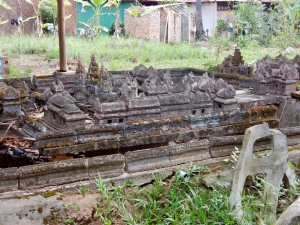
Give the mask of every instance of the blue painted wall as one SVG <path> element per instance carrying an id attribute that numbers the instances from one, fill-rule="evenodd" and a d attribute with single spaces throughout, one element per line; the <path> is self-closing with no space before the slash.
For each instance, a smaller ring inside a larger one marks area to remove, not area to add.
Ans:
<path id="1" fill-rule="evenodd" d="M 86 23 L 88 22 L 88 20 L 92 18 L 94 14 L 94 10 L 89 7 L 85 7 L 85 9 L 83 9 L 87 12 L 81 12 L 82 10 L 82 5 L 79 3 L 78 2 L 76 7 L 77 11 L 77 27 L 80 28 L 84 28 L 84 25 L 79 23 L 79 21 Z M 115 15 L 111 15 L 115 13 L 115 9 L 113 6 L 109 11 L 106 7 L 101 9 L 101 14 L 104 14 L 100 16 L 100 25 L 109 28 L 111 25 L 115 20 Z M 129 8 L 133 5 L 135 5 L 135 3 L 133 2 L 121 2 L 119 7 L 120 15 L 121 22 L 124 23 L 124 11 Z"/>

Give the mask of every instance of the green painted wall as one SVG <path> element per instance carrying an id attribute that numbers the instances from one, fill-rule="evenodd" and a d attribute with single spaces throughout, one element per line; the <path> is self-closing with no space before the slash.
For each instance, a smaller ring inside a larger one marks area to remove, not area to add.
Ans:
<path id="1" fill-rule="evenodd" d="M 82 5 L 79 3 L 77 3 L 77 8 L 76 6 L 77 11 L 77 27 L 80 28 L 84 28 L 84 25 L 79 23 L 78 22 L 81 21 L 85 23 L 87 23 L 88 20 L 93 17 L 94 13 L 93 9 L 92 9 L 89 7 L 85 7 L 85 11 L 87 12 L 81 12 L 82 8 Z M 113 6 L 109 11 L 106 7 L 102 9 L 101 14 L 104 14 L 100 16 L 100 25 L 109 28 L 111 25 L 115 20 L 115 15 L 111 15 L 115 13 L 115 9 Z M 135 5 L 135 3 L 133 2 L 121 2 L 119 7 L 120 15 L 121 22 L 124 23 L 124 11 L 129 8 L 133 5 Z M 110 13 L 110 16 L 109 14 L 105 14 L 108 13 Z"/>

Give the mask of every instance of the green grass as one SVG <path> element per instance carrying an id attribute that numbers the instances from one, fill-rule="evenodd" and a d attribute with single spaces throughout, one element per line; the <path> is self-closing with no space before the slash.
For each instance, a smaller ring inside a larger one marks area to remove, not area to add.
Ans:
<path id="1" fill-rule="evenodd" d="M 130 70 L 139 64 L 143 64 L 148 67 L 152 66 L 156 68 L 175 68 L 184 67 L 205 68 L 209 67 L 212 68 L 212 64 L 219 63 L 227 56 L 234 53 L 234 43 L 226 41 L 226 47 L 219 51 L 219 56 L 216 61 L 216 50 L 215 45 L 216 41 L 211 45 L 202 46 L 198 43 L 189 44 L 185 42 L 179 43 L 166 44 L 158 42 L 141 40 L 130 38 L 122 38 L 118 40 L 108 36 L 95 37 L 93 40 L 75 37 L 69 35 L 66 40 L 67 57 L 73 59 L 81 59 L 87 64 L 89 64 L 91 55 L 95 54 L 99 63 L 104 63 L 108 70 Z M 0 38 L 1 46 L 0 52 L 10 57 L 15 57 L 19 55 L 30 54 L 40 54 L 41 60 L 54 59 L 59 57 L 58 38 L 54 39 L 51 35 L 50 37 L 38 38 L 34 36 L 2 36 Z M 247 63 L 263 57 L 268 53 L 273 58 L 282 52 L 277 48 L 270 48 L 266 49 L 261 47 L 256 44 L 251 44 L 246 47 L 241 49 L 245 62 Z M 288 56 L 293 58 L 298 51 Z"/>
<path id="2" fill-rule="evenodd" d="M 253 186 L 245 190 L 242 199 L 243 204 L 242 208 L 245 213 L 244 221 L 240 221 L 235 215 L 231 213 L 229 199 L 231 184 L 225 181 L 217 181 L 214 186 L 208 188 L 202 178 L 203 173 L 207 169 L 195 166 L 190 170 L 185 171 L 190 175 L 190 179 L 178 178 L 179 171 L 172 177 L 166 180 L 162 180 L 162 175 L 156 175 L 153 182 L 144 187 L 130 187 L 131 182 L 127 181 L 124 185 L 117 187 L 110 191 L 104 184 L 100 176 L 95 180 L 99 191 L 99 198 L 98 203 L 95 207 L 96 216 L 101 224 L 147 225 L 158 224 L 162 225 L 193 224 L 213 225 L 220 224 L 226 225 L 243 224 L 259 224 L 264 215 L 261 210 L 264 205 L 262 199 L 264 178 L 256 177 Z M 293 197 L 285 197 L 285 202 L 291 203 L 296 197 L 294 193 Z M 289 205 L 280 206 L 280 203 L 277 212 L 281 212 Z M 68 220 L 77 223 L 76 218 L 68 218 Z M 281 199 L 285 196 L 290 196 L 281 191 Z M 66 208 L 72 206 L 76 205 L 76 203 L 66 205 Z"/>
<path id="3" fill-rule="evenodd" d="M 26 67 L 25 69 L 21 69 L 14 65 L 10 65 L 9 69 L 10 71 L 10 76 L 14 78 L 25 77 L 30 76 L 32 72 L 33 74 L 33 69 L 30 67 Z"/>

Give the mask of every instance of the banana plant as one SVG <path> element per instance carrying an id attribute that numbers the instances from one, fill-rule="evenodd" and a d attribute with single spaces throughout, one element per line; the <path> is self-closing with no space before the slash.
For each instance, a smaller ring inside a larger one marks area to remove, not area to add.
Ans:
<path id="1" fill-rule="evenodd" d="M 58 7 L 57 0 L 45 0 L 45 4 L 46 3 L 52 7 L 53 9 L 54 7 L 54 11 L 57 16 L 58 12 Z M 68 1 L 70 0 L 64 0 L 64 6 L 68 6 L 72 4 Z M 71 14 L 67 16 L 66 15 L 65 20 L 69 19 L 72 15 Z M 53 21 L 53 24 L 56 24 L 56 21 Z"/>
<path id="2" fill-rule="evenodd" d="M 1 6 L 7 9 L 10 9 L 10 7 L 4 0 L 0 0 L 0 6 Z"/>
<path id="3" fill-rule="evenodd" d="M 6 20 L 2 21 L 0 17 L 0 25 L 7 23 L 9 20 Z"/>
<path id="4" fill-rule="evenodd" d="M 135 22 L 135 32 L 134 36 L 136 36 L 137 24 L 137 19 L 139 16 L 139 14 L 136 8 L 137 7 L 132 6 L 130 9 L 126 9 L 126 11 L 130 13 L 134 18 Z"/>
<path id="5" fill-rule="evenodd" d="M 299 20 L 300 14 L 300 0 L 296 0 L 292 3 L 287 1 L 288 0 L 282 0 L 282 2 L 284 6 L 285 11 L 289 18 L 293 24 L 297 22 Z"/>
<path id="6" fill-rule="evenodd" d="M 75 1 L 82 4 L 82 8 L 83 8 L 82 12 L 84 12 L 84 8 L 86 7 L 90 7 L 94 12 L 94 15 L 85 23 L 81 21 L 78 22 L 93 30 L 94 34 L 100 34 L 102 30 L 106 32 L 108 32 L 108 30 L 106 27 L 102 26 L 101 25 L 100 20 L 100 16 L 105 14 L 101 13 L 102 9 L 108 6 L 109 5 L 105 4 L 107 0 L 93 0 L 89 1 L 93 4 L 90 4 L 89 2 L 81 0 L 73 0 Z M 109 15 L 111 13 L 106 13 L 107 16 L 107 14 Z"/>
<path id="7" fill-rule="evenodd" d="M 57 4 L 57 0 L 42 0 L 38 1 L 38 3 L 36 7 L 33 0 L 25 0 L 26 2 L 31 4 L 34 10 L 34 16 L 26 18 L 23 22 L 24 23 L 32 19 L 35 19 L 36 25 L 36 32 L 39 37 L 42 33 L 43 33 L 42 28 L 46 27 L 42 24 L 41 15 L 40 11 L 42 6 L 45 4 L 47 4 L 54 8 L 56 13 L 57 13 L 57 8 L 58 8 Z M 70 5 L 70 3 L 68 0 L 64 0 L 64 5 Z M 71 15 L 67 15 L 69 16 L 65 17 L 65 20 L 71 17 Z M 55 21 L 54 22 L 55 24 Z"/>
<path id="8" fill-rule="evenodd" d="M 10 9 L 10 7 L 4 0 L 0 0 L 0 6 L 1 6 L 7 9 Z M 4 20 L 3 22 L 0 15 L 0 25 L 7 23 L 9 20 Z"/>
<path id="9" fill-rule="evenodd" d="M 108 10 L 112 7 L 115 7 L 115 16 L 116 16 L 115 20 L 115 24 L 114 26 L 115 30 L 113 36 L 113 37 L 117 37 L 115 38 L 119 39 L 121 31 L 120 26 L 120 16 L 119 9 L 120 3 L 123 1 L 121 0 L 108 0 L 107 5 L 106 3 Z"/>
<path id="10" fill-rule="evenodd" d="M 41 6 L 45 3 L 45 0 L 40 0 L 37 5 L 37 8 L 35 5 L 33 1 L 34 0 L 24 0 L 28 3 L 31 4 L 34 10 L 34 16 L 26 18 L 23 22 L 22 24 L 23 24 L 28 21 L 32 19 L 35 19 L 36 27 L 36 34 L 39 36 L 41 36 L 43 32 L 42 31 L 41 24 L 42 24 L 40 16 L 40 10 Z"/>

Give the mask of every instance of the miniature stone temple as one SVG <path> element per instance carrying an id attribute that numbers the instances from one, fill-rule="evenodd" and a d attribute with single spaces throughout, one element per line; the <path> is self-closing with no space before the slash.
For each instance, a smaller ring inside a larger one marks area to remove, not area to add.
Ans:
<path id="1" fill-rule="evenodd" d="M 81 113 L 81 110 L 75 105 L 76 99 L 71 96 L 65 89 L 64 91 L 64 86 L 55 73 L 54 72 L 53 81 L 50 86 L 50 88 L 46 89 L 43 95 L 46 100 L 46 104 L 44 107 L 44 116 L 41 121 L 42 125 L 50 129 L 66 129 L 75 128 L 81 126 L 85 126 L 85 115 Z M 76 79 L 75 86 L 80 83 L 80 71 L 76 70 L 78 77 Z M 82 65 L 80 62 L 77 64 Z"/>
<path id="2" fill-rule="evenodd" d="M 47 127 L 51 126 L 51 128 L 58 128 L 62 129 L 67 128 L 74 128 L 82 126 L 84 127 L 85 125 L 85 115 L 81 114 L 81 110 L 77 107 L 73 101 L 65 97 L 58 94 L 56 94 L 49 98 L 45 107 L 43 120 L 48 126 Z"/>
<path id="3" fill-rule="evenodd" d="M 296 84 L 299 79 L 299 73 L 296 69 L 291 62 L 286 62 L 281 59 L 275 62 L 268 57 L 266 57 L 261 60 L 257 62 L 257 69 L 254 74 L 252 79 L 253 83 L 253 92 L 259 94 L 266 94 L 270 93 L 282 95 L 290 95 L 291 93 L 296 91 Z"/>
<path id="4" fill-rule="evenodd" d="M 50 87 L 46 89 L 43 93 L 43 96 L 46 101 L 47 102 L 52 96 L 56 95 L 60 95 L 69 99 L 72 101 L 76 101 L 76 99 L 75 99 L 64 89 L 64 85 L 63 84 L 58 77 L 56 72 L 54 72 L 53 79 L 53 80 L 50 85 Z"/>
<path id="5" fill-rule="evenodd" d="M 235 48 L 234 56 L 230 55 L 226 58 L 224 60 L 222 63 L 214 67 L 214 72 L 217 73 L 225 74 L 242 75 L 247 75 L 251 76 L 252 74 L 252 67 L 244 64 L 244 61 L 239 48 Z"/>
<path id="6" fill-rule="evenodd" d="M 96 61 L 95 56 L 92 56 L 90 65 L 87 74 L 85 71 L 84 67 L 80 61 L 78 64 L 74 78 L 74 87 L 73 89 L 74 93 L 74 97 L 78 100 L 92 105 L 97 97 L 102 102 L 108 102 L 115 101 L 117 97 L 117 93 L 113 92 L 113 81 L 111 75 L 102 63 L 101 69 Z"/>
<path id="7" fill-rule="evenodd" d="M 228 85 L 223 79 L 219 79 L 216 85 L 217 87 L 217 91 L 215 99 L 214 97 L 215 106 L 215 110 L 225 111 L 237 109 L 237 103 L 238 101 L 234 99 L 236 92 L 233 86 L 232 85 Z"/>
<path id="8" fill-rule="evenodd" d="M 86 73 L 85 68 L 81 60 L 79 60 L 78 63 L 74 76 L 74 85 L 73 90 L 74 88 L 74 98 L 79 101 L 85 101 L 86 98 L 85 93 L 85 88 Z"/>
<path id="9" fill-rule="evenodd" d="M 105 103 L 101 103 L 99 99 L 100 98 L 96 98 L 96 99 L 94 103 L 95 114 L 94 112 L 95 120 L 96 118 L 95 123 L 96 125 L 101 124 L 120 123 L 125 122 L 127 117 L 127 111 L 126 106 L 124 101 L 113 102 Z"/>
<path id="10" fill-rule="evenodd" d="M 109 102 L 104 102 L 97 98 L 94 104 L 94 115 L 98 124 L 114 123 L 151 118 L 156 118 L 174 116 L 194 115 L 194 116 L 212 112 L 215 104 L 221 108 L 215 107 L 215 110 L 232 110 L 237 108 L 237 101 L 234 100 L 235 92 L 234 88 L 223 80 L 219 82 L 224 86 L 218 87 L 214 79 L 205 74 L 201 76 L 196 76 L 191 72 L 183 77 L 178 84 L 173 83 L 169 70 L 165 73 L 159 72 L 152 67 L 146 68 L 140 64 L 135 70 L 135 76 L 125 72 L 124 84 L 119 88 L 120 96 L 117 101 Z M 139 81 L 143 84 L 139 85 L 136 79 L 142 70 L 143 78 Z"/>
<path id="11" fill-rule="evenodd" d="M 0 91 L 0 105 L 1 119 L 4 120 L 8 120 L 16 118 L 18 114 L 21 109 L 20 95 L 20 91 L 10 86 L 6 86 L 5 84 L 1 82 Z"/>

